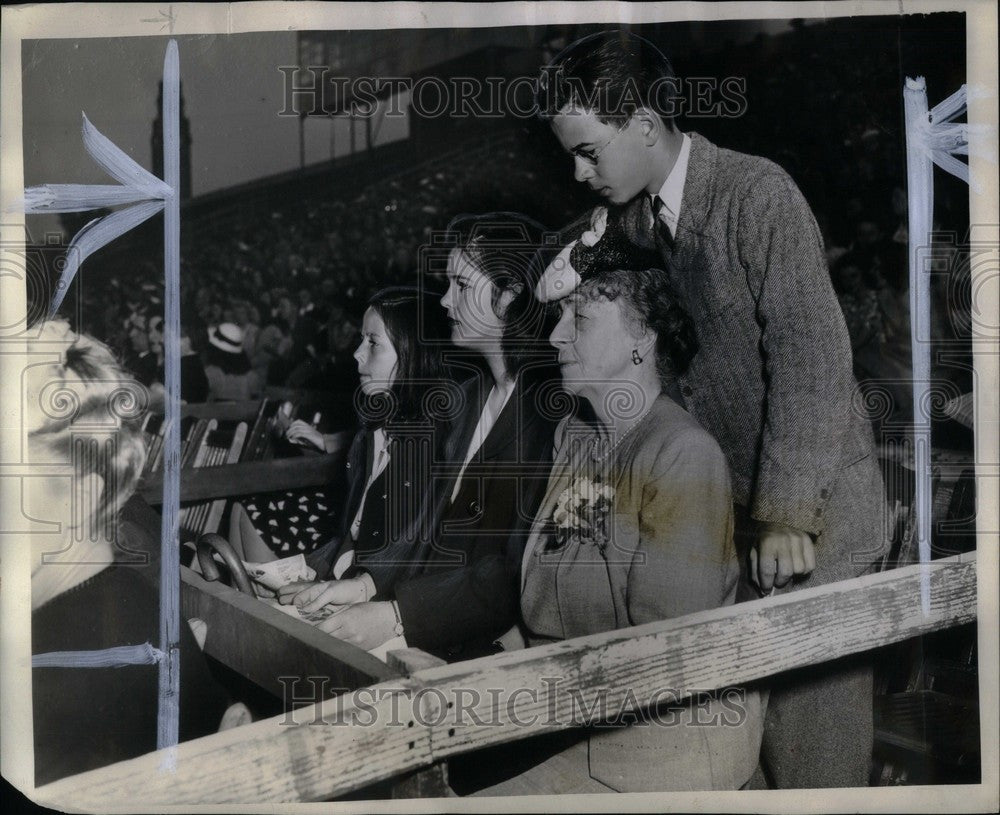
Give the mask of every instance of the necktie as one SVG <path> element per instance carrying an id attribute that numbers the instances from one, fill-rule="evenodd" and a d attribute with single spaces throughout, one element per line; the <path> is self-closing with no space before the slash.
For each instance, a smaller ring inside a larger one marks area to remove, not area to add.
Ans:
<path id="1" fill-rule="evenodd" d="M 673 251 L 674 245 L 674 237 L 671 232 L 670 229 L 660 216 L 661 212 L 665 204 L 660 195 L 654 195 L 651 200 L 654 228 L 667 246 Z"/>

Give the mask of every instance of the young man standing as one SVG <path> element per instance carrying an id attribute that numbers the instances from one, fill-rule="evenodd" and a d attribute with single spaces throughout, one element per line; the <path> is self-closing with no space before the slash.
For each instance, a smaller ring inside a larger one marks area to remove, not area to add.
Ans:
<path id="1" fill-rule="evenodd" d="M 729 461 L 743 534 L 746 598 L 779 589 L 819 585 L 860 575 L 882 554 L 883 489 L 868 418 L 853 405 L 856 391 L 848 332 L 828 275 L 820 234 L 810 208 L 791 178 L 772 161 L 719 148 L 696 133 L 684 134 L 674 125 L 671 107 L 678 84 L 668 60 L 650 42 L 624 31 L 597 34 L 574 43 L 543 70 L 537 100 L 556 137 L 575 161 L 575 177 L 608 201 L 608 217 L 592 219 L 597 232 L 614 217 L 632 242 L 658 251 L 668 282 L 696 325 L 700 351 L 677 385 L 686 408 L 717 438 Z M 867 785 L 872 742 L 872 660 L 861 656 L 783 674 L 773 679 L 761 758 L 765 782 L 782 789 Z"/>

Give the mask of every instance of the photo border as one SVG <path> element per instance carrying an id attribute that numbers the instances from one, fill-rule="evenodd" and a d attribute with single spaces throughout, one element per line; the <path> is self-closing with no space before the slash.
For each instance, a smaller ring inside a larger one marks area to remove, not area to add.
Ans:
<path id="1" fill-rule="evenodd" d="M 962 11 L 967 14 L 967 82 L 992 91 L 987 97 L 969 100 L 968 121 L 992 127 L 990 140 L 997 145 L 997 10 L 991 2 L 875 2 L 648 3 L 583 2 L 470 4 L 458 3 L 369 3 L 95 4 L 90 3 L 4 7 L 0 62 L 3 85 L 0 106 L 0 213 L 0 246 L 5 255 L 24 237 L 24 216 L 12 210 L 23 189 L 21 93 L 21 43 L 22 39 L 173 35 L 330 29 L 474 27 L 596 22 L 610 25 L 691 20 L 806 18 Z M 967 812 L 996 810 L 998 783 L 998 665 L 997 586 L 1000 570 L 998 536 L 981 531 L 1000 529 L 996 488 L 1000 477 L 998 350 L 995 337 L 973 340 L 974 367 L 983 387 L 976 393 L 977 541 L 979 584 L 979 662 L 982 784 L 824 790 L 609 794 L 605 796 L 528 796 L 513 798 L 416 799 L 366 802 L 363 809 L 370 812 L 487 811 L 655 811 L 802 812 L 853 811 Z M 0 597 L 0 715 L 0 753 L 3 775 L 30 797 L 32 789 L 30 631 L 29 547 L 11 545 L 10 535 L 1 534 L 3 579 Z M 970 173 L 984 184 L 983 195 L 970 190 L 970 224 L 978 225 L 972 237 L 998 244 L 997 167 L 986 159 L 969 156 Z M 19 512 L 5 486 L 20 463 L 17 414 L 5 406 L 0 442 L 0 517 Z M 23 349 L 0 328 L 0 405 L 20 404 L 19 383 Z M 150 808 L 143 811 L 262 812 L 355 812 L 359 803 L 341 803 Z M 26 306 L 24 286 L 8 275 L 0 275 L 0 327 L 22 323 Z M 986 289 L 988 315 L 1000 312 L 997 285 Z M 933 89 L 934 101 L 955 89 Z"/>

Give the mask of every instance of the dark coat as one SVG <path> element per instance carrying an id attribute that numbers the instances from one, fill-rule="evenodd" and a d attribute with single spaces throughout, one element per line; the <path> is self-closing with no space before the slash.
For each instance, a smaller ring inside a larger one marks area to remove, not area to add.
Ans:
<path id="1" fill-rule="evenodd" d="M 157 749 L 157 715 L 159 695 L 158 666 L 150 664 L 95 668 L 39 667 L 32 669 L 35 781 L 40 786 L 69 776 L 130 759 Z M 116 564 L 60 594 L 31 612 L 31 643 L 33 655 L 70 651 L 100 651 L 109 648 L 159 642 L 159 585 L 148 581 L 135 566 Z M 182 624 L 179 633 L 178 648 L 181 690 L 178 716 L 180 742 L 216 733 L 228 703 L 226 692 L 216 684 L 188 624 Z M 126 550 L 134 548 L 121 529 L 119 543 Z"/>
<path id="2" fill-rule="evenodd" d="M 355 550 L 355 564 L 342 577 L 347 578 L 356 576 L 364 570 L 369 560 L 384 565 L 386 551 L 396 551 L 399 545 L 424 516 L 432 463 L 441 457 L 446 430 L 442 425 L 429 423 L 397 432 L 390 441 L 388 465 L 372 484 L 366 499 L 357 540 L 351 541 L 350 528 L 359 509 L 367 479 L 374 466 L 374 431 L 363 428 L 357 432 L 349 450 L 346 465 L 346 494 L 335 538 L 306 557 L 307 563 L 315 569 L 319 579 L 333 579 L 332 569 L 340 555 L 350 547 Z M 406 567 L 405 562 L 398 562 L 382 571 L 387 584 L 395 583 L 397 571 Z"/>
<path id="3" fill-rule="evenodd" d="M 557 417 L 546 415 L 538 403 L 540 387 L 520 380 L 483 444 L 465 470 L 456 498 L 451 502 L 452 491 L 489 390 L 478 377 L 462 385 L 465 408 L 446 440 L 444 454 L 434 471 L 425 518 L 382 564 L 369 560 L 365 565 L 378 587 L 378 599 L 392 597 L 398 602 L 407 643 L 451 660 L 466 659 L 493 652 L 492 642 L 518 620 L 520 561 L 532 519 L 543 494 L 551 467 L 553 435 Z"/>

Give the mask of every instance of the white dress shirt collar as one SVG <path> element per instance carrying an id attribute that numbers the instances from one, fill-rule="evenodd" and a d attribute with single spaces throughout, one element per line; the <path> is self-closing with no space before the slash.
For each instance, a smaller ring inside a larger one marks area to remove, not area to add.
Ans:
<path id="1" fill-rule="evenodd" d="M 663 205 L 660 209 L 658 218 L 668 227 L 672 236 L 676 237 L 676 232 L 682 201 L 691 146 L 691 140 L 689 135 L 683 134 L 680 151 L 673 167 L 659 190 L 658 197 L 663 201 Z M 654 200 L 654 212 L 656 211 Z"/>

